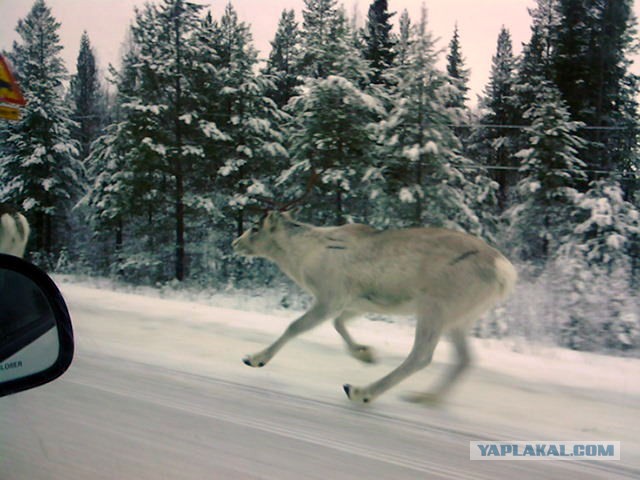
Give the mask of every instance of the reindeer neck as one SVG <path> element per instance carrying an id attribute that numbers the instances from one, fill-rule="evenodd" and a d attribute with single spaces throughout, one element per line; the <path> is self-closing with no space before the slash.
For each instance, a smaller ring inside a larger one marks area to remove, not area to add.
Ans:
<path id="1" fill-rule="evenodd" d="M 272 260 L 277 263 L 281 270 L 298 283 L 303 279 L 300 278 L 300 266 L 303 264 L 306 257 L 316 251 L 321 245 L 321 241 L 320 234 L 313 225 L 299 224 L 290 231 L 285 243 L 278 246 L 270 255 Z"/>

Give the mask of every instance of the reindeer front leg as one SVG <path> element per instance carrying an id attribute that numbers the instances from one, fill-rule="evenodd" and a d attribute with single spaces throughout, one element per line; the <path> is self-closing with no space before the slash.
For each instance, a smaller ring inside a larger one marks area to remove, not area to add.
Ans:
<path id="1" fill-rule="evenodd" d="M 436 346 L 440 337 L 442 326 L 442 322 L 435 318 L 424 315 L 419 315 L 417 319 L 416 331 L 413 348 L 408 356 L 403 363 L 390 373 L 379 380 L 365 387 L 355 387 L 349 384 L 345 384 L 343 388 L 349 399 L 355 402 L 369 403 L 378 396 L 414 373 L 426 367 L 431 361 Z"/>
<path id="2" fill-rule="evenodd" d="M 372 348 L 368 346 L 356 343 L 352 338 L 346 328 L 345 322 L 357 316 L 357 313 L 352 311 L 343 311 L 339 316 L 334 319 L 334 327 L 344 340 L 347 346 L 349 353 L 355 358 L 365 363 L 374 363 L 375 361 L 374 353 Z"/>
<path id="3" fill-rule="evenodd" d="M 327 320 L 332 313 L 326 306 L 316 303 L 310 310 L 290 324 L 285 331 L 274 343 L 264 350 L 258 353 L 252 355 L 248 355 L 243 358 L 243 362 L 247 365 L 253 367 L 264 367 L 282 347 L 291 339 L 298 335 L 314 328 L 324 321 Z"/>

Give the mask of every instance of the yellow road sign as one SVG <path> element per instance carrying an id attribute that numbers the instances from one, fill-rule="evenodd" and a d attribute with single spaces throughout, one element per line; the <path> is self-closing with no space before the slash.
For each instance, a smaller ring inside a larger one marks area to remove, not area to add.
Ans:
<path id="1" fill-rule="evenodd" d="M 25 106 L 26 102 L 15 79 L 12 74 L 7 62 L 4 57 L 0 54 L 0 102 L 6 102 Z"/>
<path id="2" fill-rule="evenodd" d="M 20 119 L 20 112 L 19 108 L 0 105 L 0 118 L 16 121 Z"/>

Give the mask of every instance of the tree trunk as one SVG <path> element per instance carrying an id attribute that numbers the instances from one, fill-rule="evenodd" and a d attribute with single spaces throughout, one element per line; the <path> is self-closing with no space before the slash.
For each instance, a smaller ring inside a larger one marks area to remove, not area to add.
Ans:
<path id="1" fill-rule="evenodd" d="M 338 225 L 342 225 L 344 222 L 343 210 L 342 199 L 342 195 L 340 187 L 339 186 L 336 192 L 336 221 Z"/>
<path id="2" fill-rule="evenodd" d="M 236 217 L 237 225 L 237 237 L 241 236 L 244 232 L 244 219 L 243 210 L 239 210 Z"/>
<path id="3" fill-rule="evenodd" d="M 421 155 L 420 160 L 416 165 L 416 185 L 418 186 L 419 192 L 417 190 L 416 194 L 414 226 L 418 227 L 422 226 L 423 202 L 422 196 L 423 192 L 422 184 L 423 182 L 422 178 L 423 176 L 422 169 L 423 155 Z"/>
<path id="4" fill-rule="evenodd" d="M 118 217 L 116 225 L 115 251 L 116 257 L 116 264 L 118 265 L 118 269 L 117 273 L 122 276 L 124 273 L 123 269 L 121 268 L 122 264 L 123 236 L 123 227 L 124 229 L 122 218 Z"/>
<path id="5" fill-rule="evenodd" d="M 117 253 L 121 252 L 123 244 L 123 222 L 120 216 L 117 220 L 116 230 L 115 247 Z"/>
<path id="6" fill-rule="evenodd" d="M 185 264 L 185 245 L 184 232 L 185 228 L 184 223 L 184 205 L 183 201 L 184 193 L 184 179 L 181 170 L 181 163 L 178 159 L 177 164 L 178 170 L 176 173 L 176 197 L 175 201 L 176 227 L 176 269 L 175 273 L 176 279 L 180 281 L 184 280 Z"/>
<path id="7" fill-rule="evenodd" d="M 45 224 L 44 219 L 44 214 L 41 210 L 36 213 L 35 225 L 36 249 L 39 253 L 44 251 L 44 240 L 45 236 L 44 227 Z"/>
<path id="8" fill-rule="evenodd" d="M 174 159 L 175 191 L 176 249 L 175 268 L 175 278 L 180 281 L 184 280 L 185 274 L 185 245 L 184 232 L 185 228 L 184 221 L 184 177 L 182 161 L 181 157 L 182 153 L 182 138 L 179 118 L 181 113 L 181 45 L 180 39 L 181 29 L 180 18 L 182 3 L 176 3 L 174 13 L 174 26 L 176 53 L 175 101 L 174 121 L 175 137 L 175 161 Z"/>
<path id="9" fill-rule="evenodd" d="M 45 214 L 45 250 L 46 251 L 48 258 L 52 251 L 53 237 L 51 215 L 49 214 Z"/>

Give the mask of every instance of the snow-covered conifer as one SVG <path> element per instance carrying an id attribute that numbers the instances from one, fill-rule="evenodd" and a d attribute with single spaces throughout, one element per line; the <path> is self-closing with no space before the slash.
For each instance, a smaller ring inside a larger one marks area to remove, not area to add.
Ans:
<path id="1" fill-rule="evenodd" d="M 33 249 L 44 254 L 56 256 L 66 238 L 68 213 L 81 188 L 82 168 L 78 158 L 79 154 L 76 142 L 72 139 L 71 130 L 74 126 L 70 110 L 63 101 L 63 83 L 68 75 L 60 54 L 62 49 L 58 33 L 60 26 L 44 0 L 36 0 L 26 17 L 18 22 L 16 29 L 19 36 L 8 55 L 27 102 L 19 122 L 5 124 L 0 147 L 0 201 L 19 205 L 24 211 L 31 225 Z"/>

